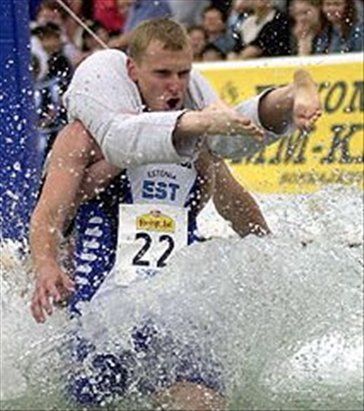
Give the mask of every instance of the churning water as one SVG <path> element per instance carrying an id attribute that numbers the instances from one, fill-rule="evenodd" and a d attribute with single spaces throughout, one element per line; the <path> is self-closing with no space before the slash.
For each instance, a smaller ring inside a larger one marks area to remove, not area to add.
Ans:
<path id="1" fill-rule="evenodd" d="M 250 236 L 244 239 L 238 239 L 224 221 L 217 218 L 211 207 L 201 218 L 201 231 L 211 236 L 211 240 L 182 250 L 163 274 L 128 288 L 119 288 L 96 301 L 88 308 L 82 322 L 82 336 L 92 340 L 98 352 L 132 351 L 131 334 L 134 327 L 151 320 L 151 326 L 158 331 L 154 343 L 152 360 L 142 353 L 135 353 L 126 398 L 115 407 L 120 410 L 147 406 L 139 391 L 140 383 L 152 380 L 160 369 L 172 376 L 176 357 L 191 353 L 208 367 L 217 368 L 225 385 L 231 409 L 248 410 L 309 410 L 358 410 L 363 408 L 363 202 L 362 191 L 341 187 L 330 187 L 317 193 L 305 196 L 270 196 L 258 198 L 273 232 L 271 236 L 263 239 Z M 15 246 L 8 244 L 3 248 L 3 273 L 1 277 L 1 350 L 1 409 L 74 409 L 66 394 L 64 378 L 71 370 L 63 354 L 76 326 L 68 321 L 64 312 L 59 311 L 44 325 L 35 325 L 29 314 L 29 276 L 25 266 L 16 255 Z"/>

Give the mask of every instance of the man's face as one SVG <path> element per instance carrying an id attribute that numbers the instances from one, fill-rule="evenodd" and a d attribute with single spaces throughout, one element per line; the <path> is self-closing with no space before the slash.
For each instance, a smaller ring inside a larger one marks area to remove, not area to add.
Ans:
<path id="1" fill-rule="evenodd" d="M 179 51 L 164 50 L 162 42 L 157 41 L 152 41 L 147 48 L 144 54 L 138 62 L 130 58 L 127 63 L 129 77 L 136 83 L 147 107 L 151 111 L 164 111 L 177 110 L 182 109 L 186 94 L 192 65 L 192 52 L 190 48 Z"/>
<path id="2" fill-rule="evenodd" d="M 219 10 L 215 9 L 212 9 L 205 12 L 203 18 L 203 26 L 208 35 L 212 34 L 216 34 L 223 33 L 225 30 L 225 24 L 223 19 L 222 14 Z"/>

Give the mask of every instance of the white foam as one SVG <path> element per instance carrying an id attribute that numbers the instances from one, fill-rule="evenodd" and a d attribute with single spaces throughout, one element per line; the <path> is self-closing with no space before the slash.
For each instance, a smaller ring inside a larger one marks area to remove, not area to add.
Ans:
<path id="1" fill-rule="evenodd" d="M 312 195 L 292 196 L 260 196 L 259 201 L 274 234 L 266 238 L 248 237 L 240 240 L 226 223 L 217 216 L 213 207 L 209 207 L 200 218 L 200 227 L 203 234 L 219 238 L 184 249 L 162 275 L 129 288 L 108 293 L 107 300 L 101 297 L 92 304 L 83 324 L 84 334 L 92 338 L 100 349 L 117 350 L 130 347 L 130 332 L 133 327 L 151 316 L 155 324 L 180 343 L 198 342 L 198 348 L 205 356 L 212 356 L 223 365 L 225 380 L 233 409 L 355 409 L 363 407 L 363 342 L 362 329 L 363 237 L 362 192 L 350 188 L 332 187 Z M 45 409 L 50 409 L 54 404 L 54 397 L 62 388 L 58 378 L 63 365 L 59 355 L 68 326 L 64 315 L 58 314 L 44 326 L 35 325 L 29 314 L 29 280 L 22 261 L 15 257 L 15 248 L 8 246 L 2 250 L 16 261 L 12 269 L 8 264 L 1 277 L 2 329 L 2 374 L 1 395 L 3 400 L 26 398 L 25 404 L 32 400 Z M 160 363 L 168 362 L 168 351 L 161 353 Z"/>

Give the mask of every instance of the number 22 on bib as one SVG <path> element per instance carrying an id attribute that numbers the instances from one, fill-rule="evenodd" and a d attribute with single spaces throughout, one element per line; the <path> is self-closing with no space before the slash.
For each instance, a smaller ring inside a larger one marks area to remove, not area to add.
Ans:
<path id="1" fill-rule="evenodd" d="M 167 266 L 170 259 L 175 252 L 187 245 L 188 229 L 187 210 L 183 208 L 166 205 L 144 204 L 136 204 L 130 205 L 122 204 L 119 208 L 119 223 L 117 253 L 115 268 L 116 272 L 115 275 L 116 283 L 121 286 L 126 286 L 137 280 L 153 276 L 159 272 L 163 267 Z"/>

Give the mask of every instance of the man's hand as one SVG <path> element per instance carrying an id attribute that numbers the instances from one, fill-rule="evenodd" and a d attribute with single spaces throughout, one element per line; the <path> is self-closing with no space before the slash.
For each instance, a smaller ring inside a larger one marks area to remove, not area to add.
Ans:
<path id="1" fill-rule="evenodd" d="M 226 104 L 222 102 L 218 102 L 207 107 L 200 113 L 204 114 L 208 120 L 206 134 L 211 135 L 237 135 L 241 134 L 248 135 L 258 141 L 263 141 L 264 131 L 258 126 L 253 123 L 250 119 L 239 113 L 233 108 L 231 108 Z"/>
<path id="2" fill-rule="evenodd" d="M 242 137 L 247 135 L 255 139 L 259 142 L 263 142 L 264 134 L 262 129 L 256 125 L 249 119 L 232 108 L 228 107 L 224 102 L 220 101 L 207 107 L 200 111 L 188 111 L 182 114 L 178 120 L 176 127 L 173 134 L 173 143 L 177 152 L 182 153 L 186 148 L 196 144 L 196 137 L 219 136 L 240 136 Z"/>
<path id="3" fill-rule="evenodd" d="M 303 70 L 299 70 L 294 73 L 293 92 L 293 99 L 294 97 L 292 114 L 294 123 L 298 129 L 305 131 L 309 131 L 322 114 L 322 110 L 317 87 L 309 73 Z"/>
<path id="4" fill-rule="evenodd" d="M 56 265 L 51 264 L 49 265 L 44 265 L 38 272 L 36 283 L 36 287 L 32 298 L 31 311 L 34 318 L 38 323 L 43 323 L 46 319 L 46 313 L 49 317 L 53 312 L 53 303 L 62 301 L 74 291 L 74 282 Z"/>

